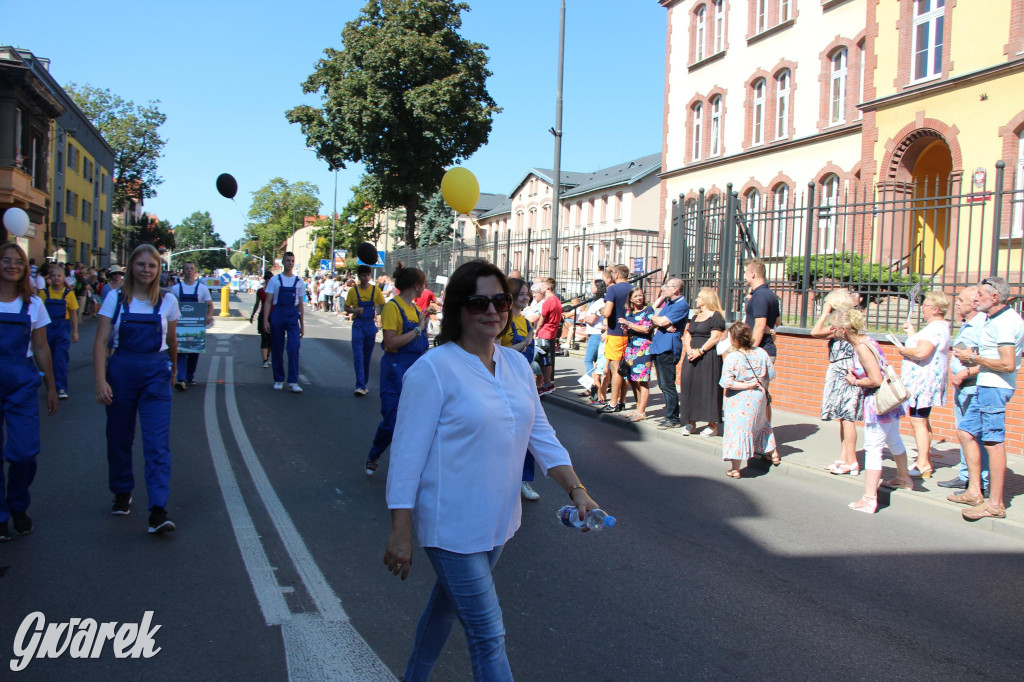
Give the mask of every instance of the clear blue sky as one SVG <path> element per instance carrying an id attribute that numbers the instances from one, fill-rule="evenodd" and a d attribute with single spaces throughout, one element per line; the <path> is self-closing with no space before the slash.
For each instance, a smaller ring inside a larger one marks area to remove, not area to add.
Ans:
<path id="1" fill-rule="evenodd" d="M 299 126 L 288 124 L 283 112 L 298 104 L 319 102 L 299 88 L 327 47 L 341 48 L 341 29 L 357 15 L 365 0 L 297 0 L 290 2 L 215 0 L 144 3 L 113 0 L 87 8 L 78 0 L 53 0 L 43 4 L 0 0 L 0 44 L 12 44 L 51 60 L 51 72 L 59 83 L 91 84 L 140 103 L 156 99 L 169 120 L 160 130 L 167 141 L 159 171 L 164 181 L 145 209 L 175 224 L 194 211 L 209 211 L 221 236 L 230 243 L 242 235 L 250 194 L 276 176 L 313 182 L 319 187 L 325 215 L 333 208 L 333 175 L 306 147 Z M 586 172 L 661 150 L 663 112 L 666 12 L 655 0 L 567 0 L 562 168 Z M 489 93 L 505 111 L 496 117 L 489 143 L 463 164 L 477 175 L 483 192 L 509 193 L 529 168 L 553 166 L 553 138 L 547 131 L 554 123 L 559 0 L 468 0 L 472 10 L 464 15 L 462 35 L 490 47 Z M 238 207 L 218 195 L 213 182 L 222 171 L 232 173 L 239 183 Z M 344 206 L 362 171 L 352 165 L 338 174 L 338 207 Z"/>

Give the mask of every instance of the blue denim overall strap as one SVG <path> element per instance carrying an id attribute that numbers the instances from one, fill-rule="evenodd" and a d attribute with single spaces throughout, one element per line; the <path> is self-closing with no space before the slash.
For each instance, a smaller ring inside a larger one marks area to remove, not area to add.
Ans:
<path id="1" fill-rule="evenodd" d="M 178 300 L 184 302 L 199 302 L 198 291 L 198 281 L 195 285 L 195 289 L 192 294 L 184 294 L 183 285 L 179 281 L 177 296 Z"/>
<path id="2" fill-rule="evenodd" d="M 50 297 L 49 287 L 45 287 L 40 293 L 45 293 L 45 297 L 43 301 L 49 316 L 52 322 L 63 320 L 67 317 L 67 306 L 66 299 L 72 290 L 65 288 L 62 297 L 58 299 Z"/>
<path id="3" fill-rule="evenodd" d="M 386 351 L 393 355 L 412 355 L 418 357 L 424 354 L 428 349 L 428 339 L 425 333 L 423 333 L 411 341 L 395 351 Z M 402 306 L 394 299 L 388 303 L 396 305 L 401 316 L 403 324 L 400 334 L 404 334 L 412 331 L 418 327 L 418 322 L 411 321 L 407 316 Z"/>
<path id="4" fill-rule="evenodd" d="M 360 296 L 358 284 L 355 288 L 355 295 L 360 312 L 354 316 L 354 324 L 362 324 L 375 325 L 375 301 L 377 289 L 376 285 L 371 285 L 371 291 L 368 299 L 364 301 Z"/>
<path id="5" fill-rule="evenodd" d="M 131 313 L 130 308 L 130 301 L 123 301 L 123 309 L 120 313 L 120 323 L 118 327 L 118 344 L 115 353 L 150 354 L 156 354 L 160 353 L 164 335 L 160 310 L 160 304 L 155 308 L 153 313 Z"/>
<path id="6" fill-rule="evenodd" d="M 24 363 L 27 356 L 31 342 L 32 328 L 32 322 L 29 313 L 29 303 L 23 300 L 21 309 L 19 313 L 0 313 L 0 358 L 16 362 L 20 365 Z"/>
<path id="7" fill-rule="evenodd" d="M 277 323 L 285 323 L 293 320 L 297 320 L 299 316 L 299 311 L 296 305 L 297 288 L 298 280 L 297 275 L 291 287 L 284 286 L 283 276 L 279 274 L 278 277 L 279 286 L 276 296 L 277 301 L 273 303 L 270 315 L 270 320 L 272 324 Z"/>
<path id="8" fill-rule="evenodd" d="M 524 318 L 527 328 L 527 336 L 520 336 L 516 328 L 514 321 L 510 323 L 510 327 L 512 335 L 512 345 L 514 345 L 522 342 L 528 337 L 531 330 L 530 322 Z M 535 350 L 535 340 L 520 351 L 529 362 L 533 361 Z"/>

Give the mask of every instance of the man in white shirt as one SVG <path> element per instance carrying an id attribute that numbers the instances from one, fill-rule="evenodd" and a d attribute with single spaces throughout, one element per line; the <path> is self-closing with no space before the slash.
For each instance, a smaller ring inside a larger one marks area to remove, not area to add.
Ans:
<path id="1" fill-rule="evenodd" d="M 180 303 L 185 302 L 206 302 L 206 310 L 205 323 L 208 328 L 213 322 L 214 306 L 211 295 L 205 284 L 197 281 L 197 268 L 195 262 L 186 262 L 183 267 L 184 280 L 173 287 L 170 291 Z M 188 385 L 196 385 L 195 376 L 199 358 L 199 353 L 177 353 L 177 374 L 174 386 L 180 391 L 185 391 Z"/>
<path id="2" fill-rule="evenodd" d="M 303 280 L 293 273 L 295 258 L 293 252 L 286 252 L 282 259 L 283 272 L 271 278 L 266 287 L 266 298 L 264 308 L 264 328 L 270 329 L 271 337 L 271 356 L 275 390 L 282 390 L 285 379 L 284 356 L 287 335 L 288 367 L 287 379 L 292 393 L 302 393 L 302 389 L 298 382 L 300 340 L 304 333 L 304 308 L 305 284 Z"/>
<path id="3" fill-rule="evenodd" d="M 978 366 L 976 399 L 964 410 L 963 418 L 958 425 L 958 434 L 969 470 L 968 490 L 955 501 L 972 506 L 961 513 L 968 522 L 986 518 L 1006 518 L 1003 494 L 1006 469 L 1005 434 L 1005 407 L 1015 391 L 1016 376 L 1024 349 L 1024 321 L 1007 303 L 1011 290 L 1005 279 L 994 276 L 983 279 L 978 288 L 975 307 L 988 317 L 981 329 L 979 349 L 952 349 L 957 358 L 968 367 Z M 989 455 L 990 477 L 990 492 L 987 504 L 982 492 L 981 457 L 978 439 L 984 442 Z"/>

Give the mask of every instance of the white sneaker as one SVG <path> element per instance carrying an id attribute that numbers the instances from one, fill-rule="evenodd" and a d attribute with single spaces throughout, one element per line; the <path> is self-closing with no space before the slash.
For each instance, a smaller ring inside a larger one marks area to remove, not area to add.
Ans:
<path id="1" fill-rule="evenodd" d="M 688 436 L 692 434 L 694 428 L 689 424 L 685 424 L 681 429 L 680 433 L 684 436 Z"/>
<path id="2" fill-rule="evenodd" d="M 292 383 L 290 386 L 290 391 L 293 393 L 302 393 L 303 391 L 302 387 L 297 383 Z"/>
<path id="3" fill-rule="evenodd" d="M 354 390 L 354 395 L 359 396 L 364 396 L 368 394 L 368 390 L 365 388 L 358 388 Z"/>
<path id="4" fill-rule="evenodd" d="M 273 389 L 276 390 L 282 390 L 283 388 L 283 382 L 275 382 L 273 385 Z"/>
<path id="5" fill-rule="evenodd" d="M 523 498 L 531 501 L 539 499 L 540 495 L 534 490 L 532 488 L 528 482 L 524 481 L 521 486 L 521 493 Z"/>
<path id="6" fill-rule="evenodd" d="M 265 368 L 269 368 L 271 367 L 271 363 L 270 360 L 267 360 L 263 362 L 262 367 Z"/>

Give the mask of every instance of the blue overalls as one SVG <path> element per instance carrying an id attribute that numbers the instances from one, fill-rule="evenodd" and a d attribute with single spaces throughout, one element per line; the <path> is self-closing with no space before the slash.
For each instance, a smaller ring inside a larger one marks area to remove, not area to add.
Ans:
<path id="1" fill-rule="evenodd" d="M 47 341 L 50 349 L 56 390 L 68 391 L 69 355 L 71 340 L 71 326 L 70 321 L 67 317 L 67 305 L 66 300 L 71 291 L 66 287 L 61 298 L 51 298 L 48 286 L 39 293 L 45 292 L 44 304 L 49 315 L 51 321 L 46 330 Z"/>
<path id="2" fill-rule="evenodd" d="M 36 458 L 40 449 L 40 422 L 37 389 L 41 382 L 38 371 L 31 357 L 27 355 L 31 343 L 32 327 L 28 303 L 23 302 L 19 313 L 0 313 L 0 364 L 4 368 L 0 373 L 0 417 L 5 433 L 3 459 L 7 464 L 7 481 L 4 475 L 4 463 L 0 461 L 0 523 L 8 521 L 11 511 L 25 512 L 31 503 L 29 489 L 38 468 Z"/>
<path id="3" fill-rule="evenodd" d="M 533 456 L 528 448 L 524 460 L 523 474 L 522 480 L 527 482 L 535 480 L 535 461 Z M 535 349 L 535 340 L 534 340 L 520 351 L 532 366 Z M 518 344 L 528 338 L 519 335 L 516 326 L 513 321 L 510 327 L 512 336 L 512 345 Z M 532 325 L 526 320 L 527 332 L 528 337 Z"/>
<path id="4" fill-rule="evenodd" d="M 428 349 L 428 339 L 425 332 L 394 352 L 385 351 L 380 361 L 380 388 L 382 420 L 379 424 L 367 460 L 376 461 L 392 441 L 404 374 Z M 417 328 L 417 322 L 410 321 L 401 305 L 394 300 L 388 303 L 397 306 L 402 319 L 402 335 Z"/>
<path id="5" fill-rule="evenodd" d="M 269 316 L 271 339 L 272 368 L 275 382 L 285 382 L 284 359 L 287 332 L 288 369 L 287 381 L 292 384 L 298 384 L 299 364 L 300 331 L 299 320 L 300 312 L 296 298 L 296 292 L 298 280 L 296 275 L 291 287 L 285 287 L 282 275 L 277 275 L 279 285 L 276 295 L 276 302 L 272 301 L 272 307 Z"/>
<path id="6" fill-rule="evenodd" d="M 365 389 L 369 375 L 374 343 L 377 331 L 375 320 L 375 301 L 377 290 L 376 285 L 371 285 L 370 297 L 367 301 L 361 299 L 358 286 L 355 287 L 355 295 L 360 312 L 354 316 L 351 340 L 356 382 L 356 389 Z"/>
<path id="7" fill-rule="evenodd" d="M 161 348 L 165 337 L 159 307 L 152 313 L 131 313 L 129 301 L 123 301 L 123 294 L 119 292 L 112 323 L 116 323 L 120 313 L 120 323 L 116 331 L 118 344 L 107 364 L 107 380 L 113 395 L 111 404 L 106 407 L 107 417 L 106 433 L 110 491 L 115 494 L 129 493 L 135 488 L 132 466 L 132 450 L 137 416 L 141 426 L 146 485 L 150 507 L 166 507 L 171 473 L 171 455 L 169 445 L 169 435 L 171 416 L 171 375 L 169 358 Z"/>
<path id="8" fill-rule="evenodd" d="M 195 377 L 199 359 L 199 353 L 177 353 L 177 372 L 176 379 L 179 381 L 186 381 L 193 382 Z M 198 291 L 199 283 L 196 282 L 194 290 L 192 294 L 185 294 L 183 288 L 182 283 L 179 282 L 177 289 L 177 298 L 179 302 L 199 302 Z"/>

